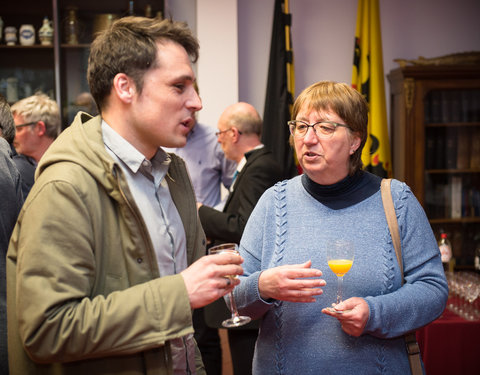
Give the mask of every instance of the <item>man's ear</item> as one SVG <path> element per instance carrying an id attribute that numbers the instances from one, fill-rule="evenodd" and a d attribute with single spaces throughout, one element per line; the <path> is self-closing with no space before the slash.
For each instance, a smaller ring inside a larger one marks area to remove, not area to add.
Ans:
<path id="1" fill-rule="evenodd" d="M 46 131 L 46 126 L 44 122 L 42 121 L 38 121 L 35 125 L 34 130 L 37 134 L 37 135 L 41 136 L 45 135 Z"/>
<path id="2" fill-rule="evenodd" d="M 240 131 L 235 127 L 231 127 L 233 134 L 233 142 L 238 142 L 240 134 Z"/>
<path id="3" fill-rule="evenodd" d="M 120 100 L 125 103 L 131 103 L 136 92 L 136 87 L 133 81 L 129 76 L 124 73 L 118 73 L 113 80 L 113 91 Z"/>

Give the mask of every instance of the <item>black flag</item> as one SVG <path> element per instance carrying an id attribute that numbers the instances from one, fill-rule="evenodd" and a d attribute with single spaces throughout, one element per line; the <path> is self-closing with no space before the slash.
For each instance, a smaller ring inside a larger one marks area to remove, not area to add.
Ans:
<path id="1" fill-rule="evenodd" d="M 291 19 L 291 15 L 288 8 L 288 0 L 275 0 L 273 25 L 268 76 L 267 89 L 263 120 L 262 143 L 273 152 L 276 158 L 284 167 L 284 178 L 290 178 L 297 174 L 297 169 L 294 156 L 294 152 L 289 144 L 289 132 L 287 123 L 291 118 L 291 108 L 293 104 L 294 82 L 293 57 L 293 52 L 291 48 L 291 37 L 290 33 Z"/>

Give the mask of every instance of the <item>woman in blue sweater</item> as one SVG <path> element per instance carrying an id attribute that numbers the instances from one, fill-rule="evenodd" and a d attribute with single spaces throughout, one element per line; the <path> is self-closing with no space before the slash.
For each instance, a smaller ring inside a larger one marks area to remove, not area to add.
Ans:
<path id="1" fill-rule="evenodd" d="M 235 291 L 236 302 L 241 313 L 262 321 L 254 357 L 253 372 L 258 375 L 279 374 L 408 374 L 410 370 L 403 335 L 429 323 L 441 314 L 446 304 L 448 290 L 436 241 L 425 213 L 408 186 L 396 180 L 392 181 L 391 189 L 400 232 L 405 282 L 404 286 L 384 212 L 380 191 L 381 178 L 362 171 L 361 153 L 367 137 L 368 108 L 363 96 L 346 84 L 324 81 L 311 85 L 300 94 L 293 107 L 293 121 L 289 122 L 292 142 L 304 174 L 278 184 L 268 190 L 259 201 L 248 222 L 240 244 L 244 273 Z M 354 241 L 355 255 L 353 266 L 344 279 L 344 301 L 328 310 L 336 298 L 337 278 L 327 265 L 326 247 L 329 240 L 338 238 Z"/>

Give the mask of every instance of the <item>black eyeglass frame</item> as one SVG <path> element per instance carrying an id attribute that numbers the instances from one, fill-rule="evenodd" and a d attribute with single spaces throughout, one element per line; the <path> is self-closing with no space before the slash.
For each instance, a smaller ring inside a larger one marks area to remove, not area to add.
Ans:
<path id="1" fill-rule="evenodd" d="M 23 127 L 34 125 L 35 125 L 39 122 L 37 121 L 33 121 L 35 122 L 30 122 L 22 124 L 16 125 L 15 126 L 16 129 Z"/>
<path id="2" fill-rule="evenodd" d="M 311 127 L 316 135 L 322 138 L 329 138 L 333 136 L 337 127 L 344 127 L 348 129 L 352 129 L 349 125 L 335 122 L 331 121 L 319 121 L 313 124 L 309 124 L 302 120 L 292 120 L 287 122 L 291 135 L 295 137 L 304 137 L 307 133 L 309 128 Z M 327 134 L 317 133 L 318 127 L 316 127 L 320 124 L 329 124 L 334 126 L 334 130 L 331 134 Z M 307 127 L 305 132 L 302 136 L 301 134 L 295 135 L 295 132 L 297 125 L 296 123 L 301 123 Z"/>
<path id="3" fill-rule="evenodd" d="M 233 128 L 233 127 L 230 128 L 223 131 L 219 131 L 215 132 L 215 136 L 218 137 L 222 134 L 227 132 L 234 129 Z M 242 132 L 241 131 L 237 129 L 238 132 L 241 136 Z"/>

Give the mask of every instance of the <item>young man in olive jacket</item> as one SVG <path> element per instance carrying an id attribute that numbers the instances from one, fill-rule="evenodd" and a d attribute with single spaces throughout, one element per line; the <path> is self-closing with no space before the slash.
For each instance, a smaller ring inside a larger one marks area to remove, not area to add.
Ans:
<path id="1" fill-rule="evenodd" d="M 227 280 L 226 275 L 242 273 L 240 257 L 232 255 L 205 256 L 205 236 L 197 216 L 194 193 L 183 161 L 174 155 L 167 154 L 160 147 L 179 147 L 185 145 L 188 132 L 193 125 L 195 112 L 201 109 L 201 102 L 193 86 L 195 77 L 191 64 L 198 56 L 198 43 L 184 23 L 126 16 L 95 39 L 91 47 L 88 70 L 90 89 L 101 115 L 94 118 L 81 113 L 49 148 L 38 165 L 35 183 L 21 212 L 10 243 L 7 259 L 9 357 L 10 369 L 12 375 L 43 374 L 205 374 L 198 349 L 193 339 L 192 309 L 204 306 L 229 292 L 239 282 Z"/>

